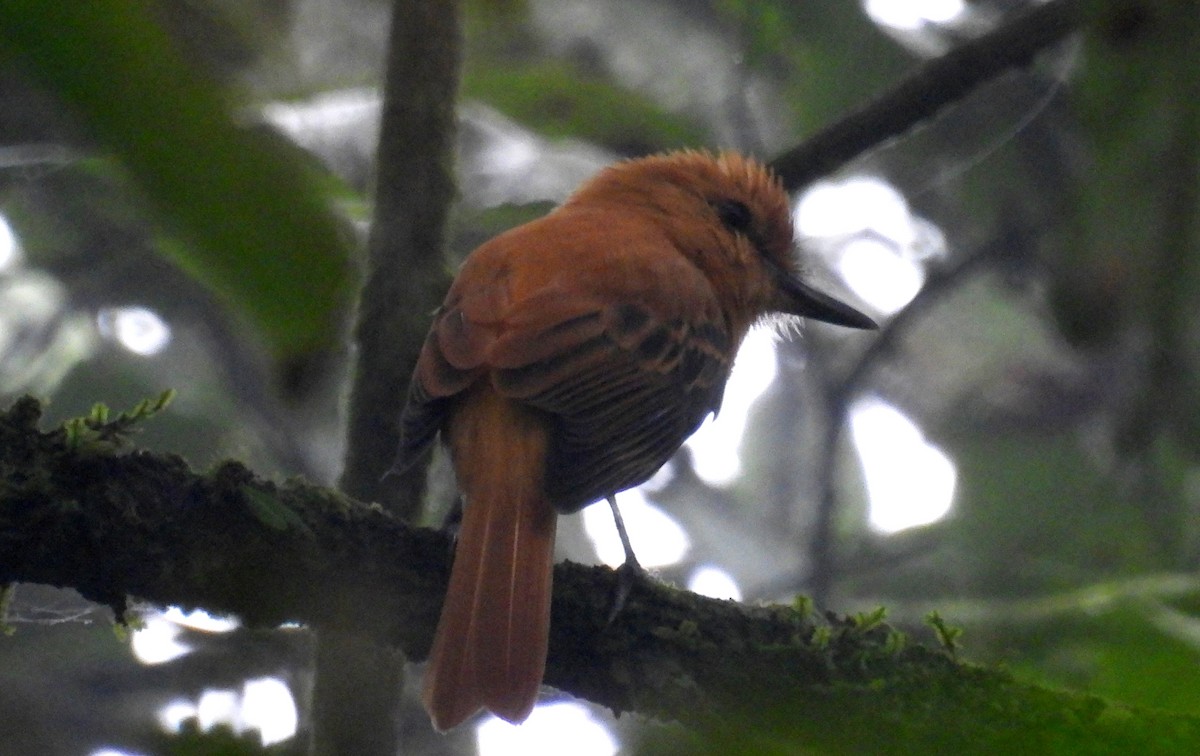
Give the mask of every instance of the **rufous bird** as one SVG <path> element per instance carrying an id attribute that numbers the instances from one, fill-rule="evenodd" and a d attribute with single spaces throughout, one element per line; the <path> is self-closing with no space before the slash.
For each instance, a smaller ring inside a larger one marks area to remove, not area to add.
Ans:
<path id="1" fill-rule="evenodd" d="M 734 355 L 751 326 L 768 315 L 799 316 L 856 328 L 874 328 L 874 323 L 860 312 L 806 285 L 797 274 L 788 194 L 764 165 L 736 154 L 688 151 L 627 161 L 605 169 L 550 214 L 497 236 L 468 255 L 436 315 L 419 357 L 403 417 L 397 470 L 413 464 L 440 435 L 449 450 L 464 504 L 448 589 L 424 677 L 423 701 L 437 730 L 449 730 L 483 708 L 514 724 L 525 720 L 537 699 L 547 656 L 556 518 L 648 480 L 707 417 L 718 411 Z"/>

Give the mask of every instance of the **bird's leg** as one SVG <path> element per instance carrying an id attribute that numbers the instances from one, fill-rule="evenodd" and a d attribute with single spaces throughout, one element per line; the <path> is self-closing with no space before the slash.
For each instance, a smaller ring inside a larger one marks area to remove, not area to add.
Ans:
<path id="1" fill-rule="evenodd" d="M 606 499 L 609 505 L 613 515 L 615 524 L 625 555 L 625 560 L 622 567 L 628 566 L 635 571 L 642 571 L 641 566 L 636 557 L 633 551 L 626 527 L 616 501 L 615 495 L 609 495 Z"/>
<path id="2" fill-rule="evenodd" d="M 606 624 L 611 624 L 623 608 L 637 579 L 645 575 L 646 571 L 640 564 L 633 551 L 625 525 L 616 501 L 615 495 L 608 495 L 607 501 L 611 509 L 618 534 L 625 553 L 625 560 L 617 570 L 618 581 L 616 593 Z"/>

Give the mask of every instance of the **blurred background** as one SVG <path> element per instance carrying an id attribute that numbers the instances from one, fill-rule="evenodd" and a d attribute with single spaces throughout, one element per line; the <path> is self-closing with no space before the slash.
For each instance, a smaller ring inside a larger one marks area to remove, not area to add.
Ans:
<path id="1" fill-rule="evenodd" d="M 1196 254 L 1200 249 L 1200 62 L 1194 5 L 1127 1 L 1087 35 L 1046 50 L 1030 68 L 1005 74 L 914 132 L 866 155 L 795 197 L 795 220 L 810 281 L 868 311 L 883 327 L 872 335 L 816 324 L 755 330 L 741 353 L 722 409 L 651 482 L 619 498 L 640 560 L 663 578 L 706 594 L 759 603 L 812 594 L 820 607 L 846 613 L 886 606 L 892 622 L 929 641 L 922 619 L 932 610 L 962 629 L 965 658 L 1005 664 L 1023 679 L 1092 692 L 1121 702 L 1195 713 L 1200 706 L 1200 419 L 1197 400 Z M 348 323 L 339 249 L 359 258 L 365 240 L 390 4 L 379 0 L 104 0 L 87 11 L 30 12 L 0 35 L 0 401 L 31 393 L 50 401 L 47 424 L 85 413 L 97 401 L 119 410 L 171 387 L 179 393 L 169 410 L 144 426 L 138 445 L 183 454 L 198 469 L 234 457 L 264 475 L 333 484 L 341 466 L 349 336 L 300 322 L 312 312 Z M 602 166 L 621 158 L 681 147 L 734 148 L 769 159 L 894 83 L 915 65 L 1003 24 L 1026 0 L 496 0 L 466 4 L 466 48 L 459 114 L 458 200 L 452 214 L 447 270 L 486 237 L 546 211 Z M 19 585 L 0 642 L 0 752 L 52 754 L 303 753 L 313 644 L 305 629 L 246 630 L 234 619 L 147 605 L 140 628 L 115 633 L 109 614 L 66 590 Z M 557 754 L 567 732 L 575 754 L 605 756 L 633 746 L 645 724 L 551 692 L 521 729 L 486 718 L 445 738 L 433 735 L 412 696 L 404 720 L 406 753 Z M 606 507 L 560 520 L 560 557 L 617 564 L 622 557 Z M 107 111 L 106 101 L 135 97 L 145 112 L 169 112 L 179 128 L 157 134 Z M 225 203 L 187 215 L 200 161 Z M 229 259 L 181 253 L 200 234 L 241 243 Z M 138 162 L 147 149 L 176 169 Z M 207 105 L 232 116 L 214 127 Z"/>

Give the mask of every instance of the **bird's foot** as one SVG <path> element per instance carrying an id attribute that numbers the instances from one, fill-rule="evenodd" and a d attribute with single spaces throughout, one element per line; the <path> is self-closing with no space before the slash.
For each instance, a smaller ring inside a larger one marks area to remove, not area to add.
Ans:
<path id="1" fill-rule="evenodd" d="M 648 578 L 648 573 L 638 560 L 633 551 L 624 522 L 616 503 L 615 497 L 610 495 L 607 500 L 613 513 L 615 523 L 625 554 L 625 560 L 616 570 L 618 581 L 612 605 L 606 621 L 606 626 L 611 625 L 625 606 L 635 584 L 640 581 Z"/>

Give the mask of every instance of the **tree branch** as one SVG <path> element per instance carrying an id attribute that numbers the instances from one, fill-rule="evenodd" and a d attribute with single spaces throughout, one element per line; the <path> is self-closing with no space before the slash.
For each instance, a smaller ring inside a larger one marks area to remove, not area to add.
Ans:
<path id="1" fill-rule="evenodd" d="M 460 8 L 458 0 L 393 0 L 380 138 L 376 161 L 375 206 L 368 246 L 367 274 L 360 298 L 355 332 L 356 356 L 348 414 L 346 462 L 338 485 L 346 494 L 382 504 L 403 519 L 412 519 L 423 504 L 424 468 L 382 480 L 399 447 L 399 420 L 409 380 L 425 336 L 428 317 L 444 288 L 443 242 L 446 219 L 455 192 L 453 166 L 456 106 L 461 52 Z M 403 663 L 391 649 L 371 644 L 369 639 L 328 629 L 318 635 L 313 705 L 314 753 L 395 754 L 396 718 L 401 709 Z"/>
<path id="2" fill-rule="evenodd" d="M 454 172 L 455 118 L 461 49 L 459 0 L 395 0 L 390 38 L 374 198 L 375 209 L 368 246 L 368 270 L 360 301 L 355 336 L 357 351 L 348 418 L 346 467 L 340 481 L 341 489 L 359 498 L 380 502 L 403 517 L 412 518 L 422 505 L 424 470 L 382 480 L 399 447 L 399 421 L 408 383 L 427 332 L 430 316 L 450 282 L 444 256 L 445 223 L 455 193 Z"/>
<path id="3" fill-rule="evenodd" d="M 775 158 L 771 164 L 788 190 L 794 192 L 829 174 L 868 151 L 901 136 L 975 90 L 979 86 L 1013 68 L 1029 65 L 1039 52 L 1082 28 L 1106 3 L 1089 0 L 1050 0 L 1015 16 L 1011 21 L 976 39 L 962 44 L 940 57 L 926 63 L 885 93 L 861 108 L 828 125 L 796 147 Z"/>
<path id="4" fill-rule="evenodd" d="M 281 485 L 262 480 L 234 461 L 196 474 L 178 456 L 119 451 L 120 433 L 74 440 L 64 429 L 39 432 L 40 405 L 27 397 L 0 417 L 0 582 L 27 581 L 70 587 L 124 616 L 128 594 L 150 601 L 238 614 L 249 626 L 273 627 L 288 620 L 393 645 L 415 660 L 427 655 L 448 573 L 449 543 L 443 534 L 406 525 L 376 506 L 363 505 L 333 491 L 294 481 Z M 1053 692 L 1016 682 L 1007 674 L 958 662 L 949 651 L 912 645 L 878 616 L 838 617 L 785 606 L 750 606 L 708 599 L 656 582 L 639 582 L 615 622 L 605 622 L 617 582 L 612 569 L 565 563 L 557 566 L 547 683 L 618 712 L 632 711 L 713 733 L 752 732 L 757 739 L 795 738 L 839 752 L 884 748 L 901 753 L 934 747 L 972 753 L 1001 746 L 1144 744 L 1147 736 L 1182 753 L 1200 748 L 1200 719 L 1132 711 L 1087 696 Z"/>

